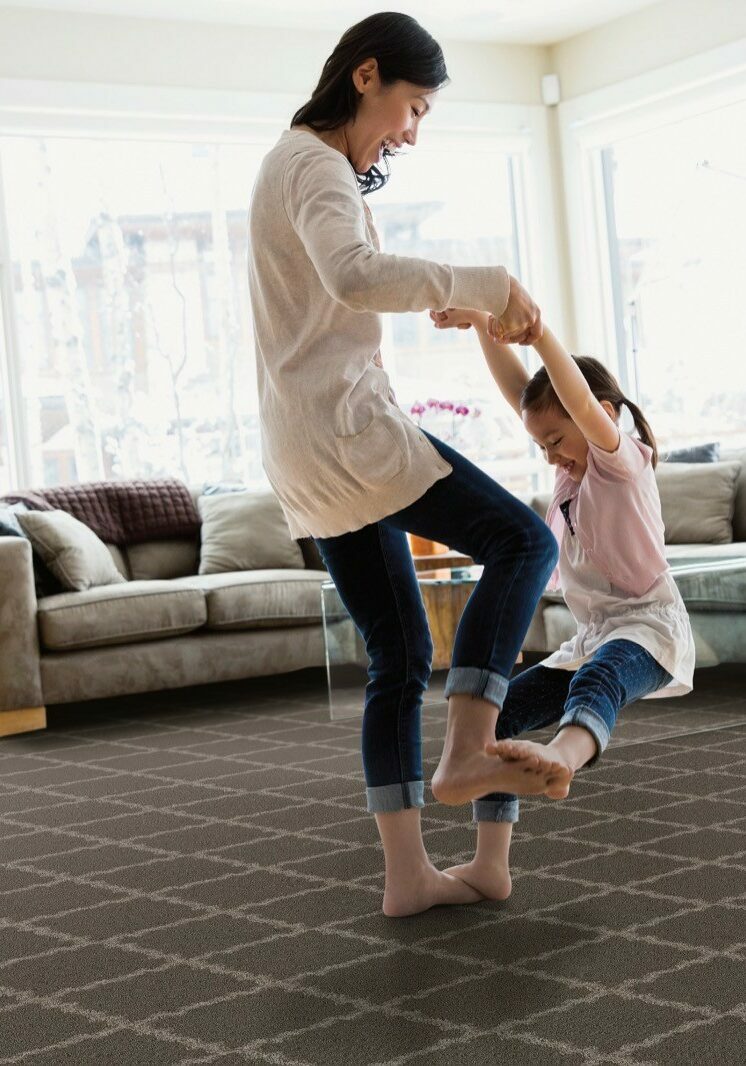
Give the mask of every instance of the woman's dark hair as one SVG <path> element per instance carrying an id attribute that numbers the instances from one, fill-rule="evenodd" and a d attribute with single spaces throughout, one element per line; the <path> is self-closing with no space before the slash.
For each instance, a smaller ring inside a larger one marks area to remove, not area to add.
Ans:
<path id="1" fill-rule="evenodd" d="M 656 467 L 658 459 L 658 450 L 654 435 L 647 421 L 638 406 L 625 397 L 617 380 L 603 364 L 594 358 L 587 356 L 572 356 L 597 400 L 610 402 L 619 417 L 623 404 L 627 406 L 632 416 L 635 428 L 641 440 L 653 449 L 652 466 Z M 524 387 L 520 399 L 521 410 L 539 412 L 554 408 L 566 416 L 570 417 L 558 397 L 553 387 L 546 368 L 542 366 Z"/>
<path id="2" fill-rule="evenodd" d="M 449 81 L 442 50 L 432 36 L 411 16 L 395 12 L 382 12 L 369 16 L 346 31 L 325 63 L 318 83 L 309 101 L 298 110 L 292 118 L 291 127 L 302 124 L 318 131 L 337 129 L 356 116 L 360 96 L 352 82 L 352 72 L 367 59 L 376 58 L 381 83 L 387 87 L 400 79 L 434 92 Z M 374 165 L 364 174 L 357 176 L 363 196 L 382 187 L 390 177 L 387 162 L 385 175 Z M 384 159 L 395 153 L 384 148 Z"/>

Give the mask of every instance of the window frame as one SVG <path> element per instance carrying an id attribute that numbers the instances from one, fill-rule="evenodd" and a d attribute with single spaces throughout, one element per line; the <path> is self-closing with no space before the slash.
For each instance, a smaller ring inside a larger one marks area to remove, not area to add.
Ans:
<path id="1" fill-rule="evenodd" d="M 608 166 L 608 150 L 615 142 L 746 100 L 746 39 L 689 58 L 566 101 L 558 106 L 564 178 L 568 242 L 577 350 L 593 353 L 613 370 L 632 399 L 639 400 L 634 354 L 626 351 L 618 260 L 611 255 L 616 238 L 613 212 L 613 191 Z"/>

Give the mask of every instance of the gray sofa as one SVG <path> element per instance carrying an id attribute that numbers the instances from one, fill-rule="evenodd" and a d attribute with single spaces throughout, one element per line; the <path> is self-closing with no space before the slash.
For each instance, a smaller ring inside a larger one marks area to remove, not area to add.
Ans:
<path id="1" fill-rule="evenodd" d="M 0 536 L 0 736 L 46 727 L 46 705 L 288 672 L 325 665 L 320 586 L 328 577 L 312 542 L 301 542 L 305 568 L 198 574 L 199 544 L 197 539 L 152 541 L 125 549 L 107 545 L 126 582 L 36 598 L 30 542 L 20 537 Z M 670 562 L 690 564 L 677 578 L 689 610 L 696 641 L 698 667 L 725 662 L 746 662 L 746 451 L 720 457 L 738 462 L 735 497 L 718 530 L 722 538 L 724 521 L 731 539 L 721 543 L 679 542 L 666 547 Z M 546 594 L 540 601 L 524 643 L 524 651 L 547 653 L 573 634 L 573 621 L 559 594 Z M 664 513 L 674 530 L 692 501 L 667 486 Z M 733 561 L 737 569 L 722 572 L 708 568 L 720 561 Z M 547 496 L 532 501 L 539 513 L 546 509 Z M 195 503 L 202 487 L 190 487 Z"/>
<path id="2" fill-rule="evenodd" d="M 328 578 L 312 542 L 300 542 L 306 568 L 199 574 L 199 539 L 155 540 L 124 549 L 106 545 L 126 582 L 47 596 L 37 601 L 30 542 L 20 537 L 0 536 L 0 736 L 46 727 L 46 705 L 288 672 L 325 663 L 319 585 Z M 202 487 L 190 487 L 195 503 Z"/>

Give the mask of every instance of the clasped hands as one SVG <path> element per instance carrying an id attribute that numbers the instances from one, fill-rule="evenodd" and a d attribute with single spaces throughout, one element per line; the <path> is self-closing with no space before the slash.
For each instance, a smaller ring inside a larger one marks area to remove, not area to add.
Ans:
<path id="1" fill-rule="evenodd" d="M 460 308 L 448 308 L 442 311 L 430 310 L 429 315 L 437 328 L 452 328 L 467 329 L 485 319 L 487 331 L 494 341 L 505 344 L 512 343 L 531 345 L 541 338 L 543 330 L 540 310 L 526 290 L 517 279 L 509 274 L 510 284 L 508 303 L 501 316 L 497 319 L 489 313 Z"/>

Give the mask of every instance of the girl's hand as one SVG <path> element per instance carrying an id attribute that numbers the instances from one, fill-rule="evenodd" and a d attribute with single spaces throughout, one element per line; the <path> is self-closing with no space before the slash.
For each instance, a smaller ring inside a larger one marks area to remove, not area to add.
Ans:
<path id="1" fill-rule="evenodd" d="M 475 317 L 480 313 L 471 309 L 453 308 L 448 308 L 443 311 L 438 311 L 430 310 L 429 315 L 436 328 L 443 329 L 451 328 L 466 329 L 470 328 L 474 323 Z"/>
<path id="2" fill-rule="evenodd" d="M 543 325 L 539 318 L 539 322 L 522 334 L 514 338 L 511 343 L 517 343 L 521 345 L 533 345 L 536 340 L 540 338 L 543 332 Z M 507 343 L 504 339 L 505 333 L 499 322 L 494 316 L 490 314 L 487 325 L 487 332 L 490 338 L 496 343 L 505 345 Z"/>
<path id="3" fill-rule="evenodd" d="M 493 320 L 491 315 L 488 328 L 491 337 L 502 344 L 517 343 L 523 345 L 532 345 L 541 338 L 543 329 L 540 310 L 524 287 L 511 274 L 508 304 L 498 320 Z"/>

